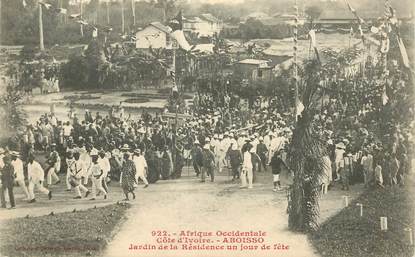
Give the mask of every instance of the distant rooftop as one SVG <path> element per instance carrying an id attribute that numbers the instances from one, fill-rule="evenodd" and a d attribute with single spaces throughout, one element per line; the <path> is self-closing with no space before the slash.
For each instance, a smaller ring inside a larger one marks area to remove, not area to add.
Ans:
<path id="1" fill-rule="evenodd" d="M 267 60 L 253 59 L 245 59 L 240 61 L 237 63 L 242 64 L 247 64 L 256 65 L 267 64 L 268 62 Z"/>
<path id="2" fill-rule="evenodd" d="M 157 22 L 153 22 L 149 24 L 152 26 L 153 26 L 166 33 L 171 33 L 172 31 L 172 29 L 168 26 L 161 24 L 163 23 Z"/>
<path id="3" fill-rule="evenodd" d="M 204 13 L 206 14 L 202 14 L 201 13 L 200 18 L 208 21 L 213 23 L 217 23 L 221 21 L 220 20 L 211 14 L 209 13 Z"/>

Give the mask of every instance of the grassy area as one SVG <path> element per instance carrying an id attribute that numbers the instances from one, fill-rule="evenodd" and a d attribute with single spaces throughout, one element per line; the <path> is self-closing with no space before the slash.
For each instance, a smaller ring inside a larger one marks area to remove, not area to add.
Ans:
<path id="1" fill-rule="evenodd" d="M 323 257 L 413 257 L 414 247 L 408 244 L 408 236 L 404 229 L 408 227 L 414 228 L 414 205 L 413 184 L 400 188 L 372 189 L 365 192 L 339 213 L 325 222 L 316 232 L 312 233 L 309 237 L 313 245 Z M 380 231 L 380 217 L 388 217 L 388 231 L 384 232 Z M 363 203 L 363 217 L 360 217 L 360 209 L 357 203 Z"/>
<path id="2" fill-rule="evenodd" d="M 114 231 L 124 218 L 124 215 L 129 206 L 128 204 L 114 204 L 108 206 L 79 211 L 36 217 L 21 218 L 5 221 L 0 228 L 0 255 L 5 256 L 76 256 L 97 255 L 104 248 L 114 235 Z"/>

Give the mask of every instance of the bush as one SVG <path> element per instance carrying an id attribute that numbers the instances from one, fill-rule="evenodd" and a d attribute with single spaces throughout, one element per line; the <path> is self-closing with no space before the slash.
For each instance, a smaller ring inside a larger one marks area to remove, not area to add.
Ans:
<path id="1" fill-rule="evenodd" d="M 149 101 L 149 99 L 147 98 L 131 98 L 124 100 L 124 102 L 129 103 L 145 103 Z"/>
<path id="2" fill-rule="evenodd" d="M 95 96 L 88 94 L 82 94 L 80 95 L 76 95 L 64 96 L 63 99 L 66 100 L 76 101 L 81 100 L 88 100 L 99 99 L 102 97 L 100 96 Z"/>
<path id="3" fill-rule="evenodd" d="M 61 87 L 64 88 L 83 89 L 88 83 L 88 66 L 85 58 L 81 56 L 72 55 L 69 59 L 69 61 L 61 66 Z"/>
<path id="4" fill-rule="evenodd" d="M 405 188 L 381 189 L 366 191 L 357 199 L 339 213 L 327 221 L 315 232 L 309 236 L 313 245 L 323 257 L 339 256 L 350 257 L 409 257 L 413 256 L 413 246 L 407 245 L 403 223 L 407 223 L 413 230 L 413 217 L 414 205 L 413 192 L 409 189 L 414 186 L 406 184 Z M 381 216 L 388 216 L 388 230 L 384 232 L 380 231 L 380 222 L 379 220 Z M 360 203 L 364 205 L 363 217 L 360 217 L 359 208 L 355 203 Z"/>
<path id="5" fill-rule="evenodd" d="M 157 99 L 167 99 L 167 96 L 165 95 L 146 94 L 136 93 L 124 93 L 120 95 L 124 97 L 138 98 L 142 98 Z"/>
<path id="6" fill-rule="evenodd" d="M 108 206 L 85 210 L 38 217 L 20 218 L 7 220 L 1 227 L 0 242 L 0 247 L 1 255 L 8 256 L 75 256 L 98 255 L 107 245 L 112 238 L 116 229 L 124 219 L 125 213 L 130 206 L 129 204 L 113 204 Z"/>
<path id="7" fill-rule="evenodd" d="M 162 88 L 157 91 L 157 92 L 164 95 L 170 95 L 171 91 L 171 88 Z"/>

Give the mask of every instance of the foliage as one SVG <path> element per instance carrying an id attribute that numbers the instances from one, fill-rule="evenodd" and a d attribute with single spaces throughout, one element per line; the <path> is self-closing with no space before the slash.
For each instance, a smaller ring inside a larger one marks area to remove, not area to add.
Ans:
<path id="1" fill-rule="evenodd" d="M 281 39 L 291 37 L 293 33 L 293 26 L 282 22 L 278 24 L 273 24 L 272 26 L 263 24 L 261 21 L 253 18 L 249 18 L 246 22 L 239 25 L 239 33 L 241 38 L 245 40 L 258 39 L 266 38 L 269 39 Z M 304 27 L 299 25 L 299 35 L 304 34 Z"/>
<path id="2" fill-rule="evenodd" d="M 184 113 L 186 105 L 183 95 L 179 93 L 179 95 L 178 96 L 171 94 L 167 100 L 167 104 L 166 106 L 168 110 L 168 111 L 173 113 L 177 111 L 179 113 Z"/>
<path id="3" fill-rule="evenodd" d="M 7 85 L 5 92 L 0 96 L 0 100 L 1 118 L 3 121 L 1 127 L 0 127 L 2 131 L 1 136 L 9 136 L 17 133 L 17 131 L 22 129 L 26 124 L 26 114 L 22 111 L 20 107 L 20 103 L 23 98 L 23 93 L 17 88 L 13 85 Z"/>
<path id="4" fill-rule="evenodd" d="M 319 65 L 314 62 L 305 63 L 303 78 L 304 87 L 303 91 L 302 102 L 305 108 L 299 117 L 293 133 L 292 140 L 289 146 L 288 155 L 288 164 L 290 168 L 294 173 L 294 182 L 289 191 L 288 208 L 289 218 L 288 222 L 290 230 L 299 231 L 311 231 L 316 230 L 318 226 L 319 206 L 318 200 L 320 191 L 320 183 L 321 179 L 324 174 L 325 165 L 322 158 L 325 154 L 326 149 L 323 141 L 320 137 L 320 132 L 314 124 L 313 119 L 316 112 L 316 108 L 315 96 L 319 91 L 317 82 L 318 78 L 317 74 Z"/>
<path id="5" fill-rule="evenodd" d="M 409 257 L 413 256 L 414 247 L 407 243 L 407 234 L 405 234 L 405 223 L 413 228 L 414 198 L 413 189 L 413 183 L 411 182 L 403 188 L 383 189 L 370 189 L 366 191 L 358 198 L 353 201 L 345 208 L 322 224 L 319 229 L 311 234 L 309 238 L 312 244 L 317 250 L 319 254 L 324 257 L 338 256 L 351 257 Z M 388 217 L 388 231 L 380 232 L 379 217 L 387 215 Z M 355 203 L 363 203 L 363 217 L 360 217 L 359 208 Z"/>
<path id="6" fill-rule="evenodd" d="M 46 256 L 51 256 L 96 255 L 102 251 L 113 236 L 114 229 L 119 225 L 130 205 L 126 204 L 113 204 L 107 206 L 85 210 L 37 217 L 21 218 L 7 220 L 1 227 L 0 239 L 0 250 L 3 255 L 12 256 L 23 255 Z M 35 234 L 39 236 L 32 236 Z"/>
<path id="7" fill-rule="evenodd" d="M 311 26 L 313 22 L 319 18 L 322 12 L 322 10 L 320 6 L 314 5 L 306 8 L 305 13 L 311 24 Z"/>
<path id="8" fill-rule="evenodd" d="M 75 55 L 70 55 L 68 62 L 64 63 L 61 67 L 61 75 L 60 73 L 61 81 L 61 86 L 64 88 L 82 89 L 87 85 L 89 73 L 88 72 L 88 65 L 86 60 L 83 56 Z"/>
<path id="9" fill-rule="evenodd" d="M 154 6 L 157 8 L 158 8 L 162 9 L 163 13 L 163 22 L 167 22 L 169 14 L 171 14 L 175 9 L 176 4 L 176 0 L 157 0 L 154 2 Z"/>
<path id="10" fill-rule="evenodd" d="M 88 76 L 88 86 L 94 88 L 98 88 L 102 87 L 103 78 L 100 76 L 102 75 L 101 71 L 105 70 L 107 66 L 106 67 L 107 61 L 104 52 L 102 44 L 97 40 L 91 40 L 87 48 L 84 53 L 87 65 L 87 69 L 89 73 Z"/>
<path id="11" fill-rule="evenodd" d="M 125 100 L 124 101 L 124 102 L 129 103 L 137 103 L 135 104 L 145 103 L 149 101 L 149 99 L 147 98 L 142 97 L 142 98 L 137 97 L 135 98 L 129 98 Z"/>

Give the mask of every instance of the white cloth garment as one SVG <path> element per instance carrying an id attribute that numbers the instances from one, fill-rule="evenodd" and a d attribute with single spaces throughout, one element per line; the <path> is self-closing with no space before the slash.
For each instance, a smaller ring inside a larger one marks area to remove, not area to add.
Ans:
<path id="1" fill-rule="evenodd" d="M 28 172 L 29 186 L 29 190 L 30 200 L 35 199 L 34 190 L 35 187 L 41 192 L 47 195 L 50 191 L 43 187 L 44 171 L 43 169 L 39 163 L 35 161 L 32 162 L 34 163 L 28 163 Z"/>
<path id="2" fill-rule="evenodd" d="M 18 158 L 17 159 L 12 161 L 11 163 L 14 168 L 14 173 L 16 178 L 15 180 L 19 186 L 23 191 L 27 199 L 31 198 L 30 197 L 30 195 L 28 191 L 28 188 L 26 187 L 24 174 L 23 162 Z"/>
<path id="3" fill-rule="evenodd" d="M 134 155 L 132 160 L 133 160 L 134 163 L 136 168 L 136 180 L 137 182 L 140 177 L 144 183 L 145 184 L 147 185 L 148 183 L 146 176 L 147 163 L 143 155 L 138 156 Z"/>

